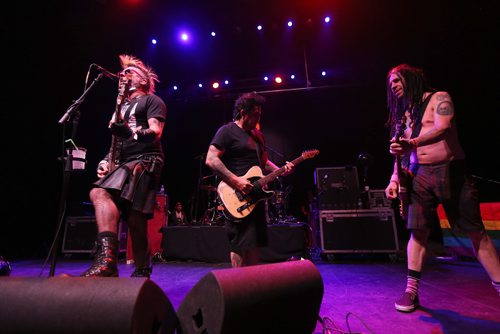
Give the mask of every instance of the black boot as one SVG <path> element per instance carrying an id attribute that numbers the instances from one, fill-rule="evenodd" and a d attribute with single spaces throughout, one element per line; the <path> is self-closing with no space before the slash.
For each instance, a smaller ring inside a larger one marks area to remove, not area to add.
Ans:
<path id="1" fill-rule="evenodd" d="M 132 274 L 131 273 L 131 277 L 143 277 L 150 278 L 152 271 L 152 267 L 150 266 L 151 267 L 136 268 Z"/>
<path id="2" fill-rule="evenodd" d="M 98 237 L 97 244 L 97 252 L 95 257 L 94 262 L 91 267 L 79 276 L 86 277 L 118 277 L 117 259 L 118 247 L 118 240 L 115 233 L 115 236 L 110 236 Z"/>

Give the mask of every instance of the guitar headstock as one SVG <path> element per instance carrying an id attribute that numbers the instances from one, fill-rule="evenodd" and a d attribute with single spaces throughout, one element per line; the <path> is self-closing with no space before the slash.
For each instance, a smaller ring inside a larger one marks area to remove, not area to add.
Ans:
<path id="1" fill-rule="evenodd" d="M 301 154 L 302 158 L 307 159 L 312 158 L 316 156 L 320 153 L 320 151 L 316 149 L 317 150 L 307 150 L 305 151 Z"/>

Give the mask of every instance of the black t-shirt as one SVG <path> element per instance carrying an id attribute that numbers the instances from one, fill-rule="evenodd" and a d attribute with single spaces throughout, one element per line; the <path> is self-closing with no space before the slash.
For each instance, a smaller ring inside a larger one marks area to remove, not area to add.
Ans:
<path id="1" fill-rule="evenodd" d="M 253 166 L 259 166 L 259 162 L 257 146 L 257 140 L 262 143 L 259 149 L 262 158 L 260 160 L 263 164 L 265 161 L 265 147 L 262 135 L 257 129 L 250 132 L 245 131 L 233 122 L 231 122 L 220 127 L 211 142 L 212 145 L 225 152 L 221 157 L 222 161 L 231 172 L 238 176 L 242 176 Z"/>
<path id="2" fill-rule="evenodd" d="M 135 129 L 137 126 L 141 126 L 143 130 L 149 128 L 148 119 L 155 118 L 161 122 L 165 122 L 166 114 L 166 106 L 160 97 L 152 94 L 148 94 L 131 100 L 126 107 L 122 108 L 122 114 L 126 117 L 128 116 L 127 120 L 131 129 Z M 140 142 L 132 138 L 123 141 L 123 145 L 121 151 L 121 160 L 125 160 L 131 157 L 143 154 L 151 153 L 160 154 L 163 158 L 163 153 L 161 141 L 157 139 L 150 143 Z"/>

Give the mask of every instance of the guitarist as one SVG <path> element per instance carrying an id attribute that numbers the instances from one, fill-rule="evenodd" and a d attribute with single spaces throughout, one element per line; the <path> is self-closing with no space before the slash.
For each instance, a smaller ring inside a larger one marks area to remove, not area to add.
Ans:
<path id="1" fill-rule="evenodd" d="M 478 195 L 465 164 L 465 155 L 459 143 L 455 119 L 454 105 L 449 94 L 443 91 L 436 92 L 427 85 L 423 71 L 405 64 L 401 64 L 390 70 L 387 76 L 387 96 L 389 111 L 388 124 L 394 129 L 401 121 L 406 124 L 406 129 L 401 138 L 392 138 L 390 145 L 390 153 L 396 156 L 409 156 L 409 170 L 412 176 L 408 194 L 409 202 L 407 226 L 411 234 L 407 248 L 408 268 L 407 285 L 403 294 L 395 303 L 395 308 L 402 312 L 412 312 L 419 306 L 418 289 L 426 253 L 426 245 L 433 224 L 438 223 L 437 209 L 438 203 L 442 204 L 452 228 L 465 232 L 471 239 L 476 256 L 489 275 L 496 290 L 500 294 L 500 264 L 496 250 L 484 227 L 480 213 Z M 398 196 L 398 189 L 402 181 L 397 171 L 402 169 L 395 164 L 393 174 L 385 191 L 388 198 L 393 199 Z"/>
<path id="2" fill-rule="evenodd" d="M 254 93 L 246 93 L 236 100 L 233 112 L 233 121 L 220 127 L 213 138 L 207 153 L 206 164 L 213 172 L 234 189 L 245 195 L 249 194 L 253 189 L 252 182 L 242 177 L 252 166 L 260 166 L 265 173 L 273 172 L 279 168 L 268 159 L 263 136 L 258 127 L 262 111 L 262 106 L 265 101 L 264 97 Z M 232 267 L 255 265 L 259 262 L 259 247 L 267 247 L 267 226 L 264 201 L 260 201 L 251 213 L 246 217 L 237 221 L 226 219 L 226 229 L 230 244 L 230 256 Z M 285 167 L 285 173 L 290 173 L 294 166 L 288 162 Z"/>
<path id="3" fill-rule="evenodd" d="M 97 170 L 98 181 L 94 183 L 94 187 L 89 194 L 94 207 L 98 229 L 97 244 L 97 253 L 93 265 L 81 275 L 86 277 L 105 276 L 118 276 L 117 260 L 118 252 L 118 224 L 121 214 L 129 227 L 135 267 L 132 277 L 151 277 L 151 257 L 147 235 L 147 220 L 153 217 L 156 200 L 156 195 L 159 185 L 164 156 L 160 139 L 162 135 L 166 114 L 166 107 L 162 99 L 155 94 L 155 83 L 158 79 L 154 71 L 137 58 L 127 55 L 120 55 L 120 62 L 123 69 L 119 74 L 120 86 L 126 85 L 130 88 L 124 94 L 121 87 L 119 96 L 126 100 L 116 104 L 122 107 L 113 117 L 110 123 L 110 129 L 113 135 L 113 141 L 118 145 L 112 145 L 109 153 L 99 164 Z M 112 161 L 111 157 L 118 157 L 119 161 Z"/>

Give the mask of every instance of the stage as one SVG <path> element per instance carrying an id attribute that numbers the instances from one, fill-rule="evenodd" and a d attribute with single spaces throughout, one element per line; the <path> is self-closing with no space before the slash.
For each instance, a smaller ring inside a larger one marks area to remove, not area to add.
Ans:
<path id="1" fill-rule="evenodd" d="M 324 290 L 319 316 L 330 319 L 325 321 L 330 329 L 336 327 L 346 332 L 359 333 L 455 334 L 462 333 L 500 333 L 500 298 L 493 288 L 486 274 L 476 261 L 438 260 L 430 254 L 421 284 L 420 293 L 421 308 L 410 314 L 397 312 L 394 308 L 394 301 L 405 288 L 406 264 L 403 257 L 396 261 L 392 261 L 380 255 L 360 256 L 348 256 L 343 254 L 331 261 L 316 259 L 314 263 L 323 280 Z M 176 311 L 188 293 L 202 278 L 213 270 L 228 269 L 230 263 L 212 263 L 176 260 L 155 264 L 151 280 L 161 288 Z M 42 260 L 17 261 L 13 260 L 11 277 L 48 277 L 48 267 L 42 272 Z M 77 276 L 89 266 L 92 261 L 73 258 L 60 258 L 57 264 L 56 276 L 64 273 Z M 119 265 L 120 277 L 128 278 L 133 270 L 133 265 L 127 264 L 123 258 Z M 323 326 L 318 322 L 313 334 L 322 334 Z M 285 280 L 274 282 L 279 288 L 286 284 Z M 295 307 L 300 307 L 301 300 L 293 301 Z M 275 308 L 273 312 L 280 312 L 280 308 Z M 86 318 L 81 321 L 92 321 Z"/>

